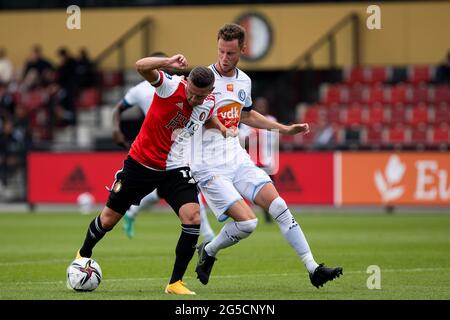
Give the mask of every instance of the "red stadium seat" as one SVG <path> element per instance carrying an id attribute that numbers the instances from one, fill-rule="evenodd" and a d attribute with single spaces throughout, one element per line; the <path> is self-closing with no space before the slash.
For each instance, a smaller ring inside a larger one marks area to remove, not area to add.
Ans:
<path id="1" fill-rule="evenodd" d="M 322 97 L 323 97 L 322 101 L 328 106 L 329 106 L 336 103 L 336 104 L 340 104 L 345 100 L 344 95 L 344 90 L 342 86 L 340 85 L 327 85 L 323 87 L 323 93 Z"/>
<path id="2" fill-rule="evenodd" d="M 366 116 L 364 123 L 365 124 L 369 126 L 373 126 L 384 123 L 386 119 L 385 118 L 385 108 L 380 104 L 375 104 L 375 105 L 369 108 L 368 108 Z"/>
<path id="3" fill-rule="evenodd" d="M 422 103 L 418 105 L 413 107 L 410 111 L 410 116 L 408 122 L 410 124 L 414 126 L 417 126 L 422 124 L 426 124 L 430 123 L 429 108 L 428 107 L 425 103 Z"/>
<path id="4" fill-rule="evenodd" d="M 408 143 L 409 143 L 409 129 L 401 124 L 398 124 L 393 127 L 387 128 L 386 133 L 386 140 L 385 142 L 389 145 L 404 145 Z"/>
<path id="5" fill-rule="evenodd" d="M 124 81 L 123 80 L 123 75 L 121 72 L 117 71 L 112 71 L 106 70 L 108 71 L 102 71 L 100 74 L 101 83 L 102 87 L 107 88 L 112 88 L 123 85 Z"/>
<path id="6" fill-rule="evenodd" d="M 362 103 L 365 99 L 364 100 L 364 95 L 366 91 L 366 89 L 363 85 L 359 84 L 352 85 L 354 86 L 349 87 L 346 102 L 350 103 Z"/>
<path id="7" fill-rule="evenodd" d="M 408 70 L 408 81 L 415 84 L 423 82 L 429 82 L 432 78 L 432 70 L 430 66 L 428 65 L 417 65 L 415 66 L 411 66 Z"/>
<path id="8" fill-rule="evenodd" d="M 78 99 L 77 104 L 77 108 L 84 109 L 88 109 L 93 108 L 99 105 L 100 103 L 100 94 L 98 90 L 94 88 L 90 88 L 82 91 Z"/>
<path id="9" fill-rule="evenodd" d="M 411 144 L 414 145 L 420 145 L 421 147 L 425 146 L 429 142 L 427 126 L 424 124 L 420 124 L 420 125 L 416 127 L 410 128 L 411 136 Z"/>
<path id="10" fill-rule="evenodd" d="M 406 119 L 407 109 L 404 105 L 400 104 L 398 104 L 394 106 L 388 111 L 389 113 L 389 117 L 386 117 L 387 122 L 391 123 L 392 124 L 402 124 L 406 122 Z"/>
<path id="11" fill-rule="evenodd" d="M 437 124 L 444 123 L 450 125 L 450 108 L 448 104 L 446 103 L 442 103 L 440 104 L 434 108 L 434 120 L 433 122 Z"/>
<path id="12" fill-rule="evenodd" d="M 442 84 L 444 85 L 439 85 L 435 87 L 434 92 L 433 99 L 433 103 L 437 105 L 443 102 L 448 103 L 450 103 L 450 86 L 447 84 Z"/>
<path id="13" fill-rule="evenodd" d="M 380 66 L 376 66 L 374 67 L 368 67 L 367 77 L 367 82 L 372 84 L 377 83 L 384 83 L 389 81 L 390 79 L 390 73 L 391 73 L 388 67 Z"/>
<path id="14" fill-rule="evenodd" d="M 446 123 L 442 123 L 438 126 L 436 126 L 431 129 L 431 139 L 430 143 L 433 145 L 446 145 L 450 144 L 450 138 L 449 127 Z"/>
<path id="15" fill-rule="evenodd" d="M 363 140 L 365 145 L 372 147 L 377 147 L 383 144 L 384 142 L 384 131 L 382 126 L 380 125 L 374 125 L 376 126 L 367 127 L 364 129 L 363 136 Z"/>
<path id="16" fill-rule="evenodd" d="M 304 109 L 301 116 L 300 122 L 313 123 L 318 123 L 320 120 L 322 109 L 320 105 L 313 104 L 305 108 Z"/>
<path id="17" fill-rule="evenodd" d="M 348 127 L 360 126 L 363 122 L 363 111 L 364 111 L 361 105 L 357 103 L 354 103 L 349 107 L 345 109 L 341 109 L 343 110 L 343 114 L 340 119 L 342 119 L 344 124 Z"/>
<path id="18" fill-rule="evenodd" d="M 408 91 L 409 87 L 407 85 L 403 84 L 399 84 L 394 86 L 393 86 L 390 91 L 390 97 L 389 102 L 392 104 L 399 104 L 397 103 L 405 104 L 410 100 L 408 95 Z"/>
<path id="19" fill-rule="evenodd" d="M 334 105 L 326 110 L 326 117 L 327 123 L 334 125 L 343 123 L 342 122 L 341 119 L 341 111 L 339 106 L 338 105 Z"/>
<path id="20" fill-rule="evenodd" d="M 365 73 L 365 69 L 363 67 L 357 66 L 349 69 L 345 70 L 345 82 L 349 84 L 364 83 L 366 79 Z"/>
<path id="21" fill-rule="evenodd" d="M 425 103 L 430 102 L 430 98 L 429 89 L 427 85 L 422 83 L 422 84 L 413 87 L 412 90 L 412 98 L 411 102 L 414 104 L 425 102 Z"/>
<path id="22" fill-rule="evenodd" d="M 370 106 L 371 105 L 379 103 L 385 103 L 387 100 L 387 91 L 389 91 L 388 87 L 385 86 L 381 84 L 377 84 L 368 88 L 367 98 L 367 102 Z"/>

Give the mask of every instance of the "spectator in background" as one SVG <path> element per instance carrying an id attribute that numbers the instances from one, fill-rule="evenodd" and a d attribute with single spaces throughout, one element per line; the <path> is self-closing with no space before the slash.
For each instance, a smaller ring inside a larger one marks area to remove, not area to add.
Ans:
<path id="1" fill-rule="evenodd" d="M 54 90 L 50 90 L 57 92 L 56 98 L 56 102 L 60 104 L 63 108 L 56 109 L 62 111 L 60 119 L 63 119 L 68 122 L 65 124 L 75 124 L 76 115 L 75 104 L 78 89 L 77 85 L 76 72 L 77 64 L 76 60 L 72 57 L 67 48 L 61 47 L 58 51 L 58 55 L 61 59 L 61 63 L 57 68 L 57 83 L 59 87 Z"/>
<path id="2" fill-rule="evenodd" d="M 6 83 L 7 84 L 12 80 L 13 74 L 13 66 L 11 62 L 7 57 L 6 49 L 2 47 L 0 47 L 0 82 Z"/>
<path id="3" fill-rule="evenodd" d="M 94 86 L 95 82 L 95 68 L 94 63 L 90 60 L 89 55 L 86 48 L 81 48 L 79 52 L 79 56 L 77 60 L 76 69 L 76 75 L 79 88 L 89 88 Z"/>
<path id="4" fill-rule="evenodd" d="M 7 184 L 8 168 L 7 163 L 8 165 L 9 142 L 10 144 L 12 129 L 13 129 L 12 122 L 12 115 L 13 101 L 7 92 L 7 84 L 0 81 L 0 187 L 8 185 Z"/>
<path id="5" fill-rule="evenodd" d="M 51 78 L 54 68 L 50 61 L 43 57 L 42 52 L 40 45 L 33 45 L 30 56 L 26 62 L 22 78 L 24 87 L 26 89 L 32 88 L 39 85 L 47 79 Z"/>
<path id="6" fill-rule="evenodd" d="M 447 54 L 446 58 L 441 65 L 438 66 L 436 73 L 436 79 L 438 83 L 449 83 L 450 81 L 450 49 Z"/>

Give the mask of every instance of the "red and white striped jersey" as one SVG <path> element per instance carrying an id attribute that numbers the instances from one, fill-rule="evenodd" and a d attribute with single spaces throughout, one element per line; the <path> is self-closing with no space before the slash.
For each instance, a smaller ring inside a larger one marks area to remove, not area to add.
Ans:
<path id="1" fill-rule="evenodd" d="M 132 145 L 129 154 L 134 159 L 143 165 L 155 170 L 170 170 L 189 165 L 189 148 L 191 138 L 211 116 L 213 112 L 215 104 L 215 99 L 213 95 L 209 95 L 204 101 L 203 104 L 195 107 L 189 106 L 186 96 L 186 88 L 187 82 L 182 77 L 169 75 L 160 71 L 158 80 L 153 85 L 156 89 L 152 104 L 149 111 L 146 116 L 139 133 Z"/>

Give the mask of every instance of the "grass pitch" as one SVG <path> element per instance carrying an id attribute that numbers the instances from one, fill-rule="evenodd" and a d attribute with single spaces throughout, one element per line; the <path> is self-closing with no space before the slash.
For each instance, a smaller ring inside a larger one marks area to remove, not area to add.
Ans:
<path id="1" fill-rule="evenodd" d="M 260 216 L 258 228 L 249 238 L 234 246 L 220 252 L 209 283 L 206 287 L 196 279 L 194 270 L 197 256 L 193 258 L 184 279 L 190 289 L 197 292 L 197 296 L 182 297 L 164 294 L 163 290 L 169 279 L 174 260 L 174 249 L 180 232 L 180 223 L 174 214 L 157 212 L 143 213 L 137 218 L 135 239 L 129 240 L 122 231 L 122 221 L 96 246 L 93 257 L 102 266 L 103 280 L 97 291 L 82 293 L 67 289 L 65 281 L 67 267 L 74 257 L 83 240 L 89 223 L 95 215 L 84 216 L 74 212 L 61 214 L 48 213 L 18 214 L 0 213 L 0 299 L 5 300 L 98 300 L 122 299 L 129 300 L 158 300 L 162 299 L 211 300 L 259 299 L 263 300 L 354 299 L 370 300 L 375 299 L 450 299 L 450 215 L 440 214 L 399 214 L 393 215 L 371 214 L 296 214 L 296 218 L 306 235 L 317 262 L 324 262 L 329 266 L 343 265 L 344 275 L 320 289 L 313 287 L 302 264 L 282 236 L 276 224 L 266 224 Z M 381 270 L 381 289 L 369 290 L 366 285 L 369 275 L 366 271 L 369 265 L 378 265 Z M 218 232 L 221 226 L 210 214 L 213 228 Z"/>

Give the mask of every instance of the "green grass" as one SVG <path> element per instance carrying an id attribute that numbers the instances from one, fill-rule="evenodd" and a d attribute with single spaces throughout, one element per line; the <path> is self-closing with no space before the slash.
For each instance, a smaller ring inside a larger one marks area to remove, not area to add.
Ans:
<path id="1" fill-rule="evenodd" d="M 238 245 L 221 251 L 209 284 L 203 287 L 196 278 L 194 270 L 197 259 L 195 255 L 184 278 L 190 289 L 197 292 L 197 296 L 185 297 L 166 295 L 163 291 L 170 275 L 174 259 L 174 248 L 179 235 L 180 223 L 174 214 L 161 213 L 141 214 L 137 221 L 135 239 L 128 240 L 121 230 L 121 222 L 96 247 L 93 258 L 100 263 L 103 273 L 103 281 L 98 289 L 89 293 L 79 293 L 66 289 L 65 271 L 83 241 L 87 226 L 93 217 L 77 214 L 8 214 L 0 214 L 0 299 L 77 299 L 130 299 L 134 300 L 183 299 L 201 300 L 206 299 L 286 299 L 290 300 L 327 299 L 450 299 L 450 215 L 416 214 L 383 215 L 379 214 L 299 214 L 295 216 L 304 230 L 317 261 L 344 267 L 344 276 L 326 285 L 319 290 L 311 286 L 305 268 L 281 235 L 276 224 L 265 224 L 262 216 L 256 232 Z M 381 290 L 369 290 L 365 284 L 369 276 L 366 272 L 368 265 L 378 265 L 381 269 Z M 213 221 L 213 227 L 217 232 L 221 225 Z"/>

